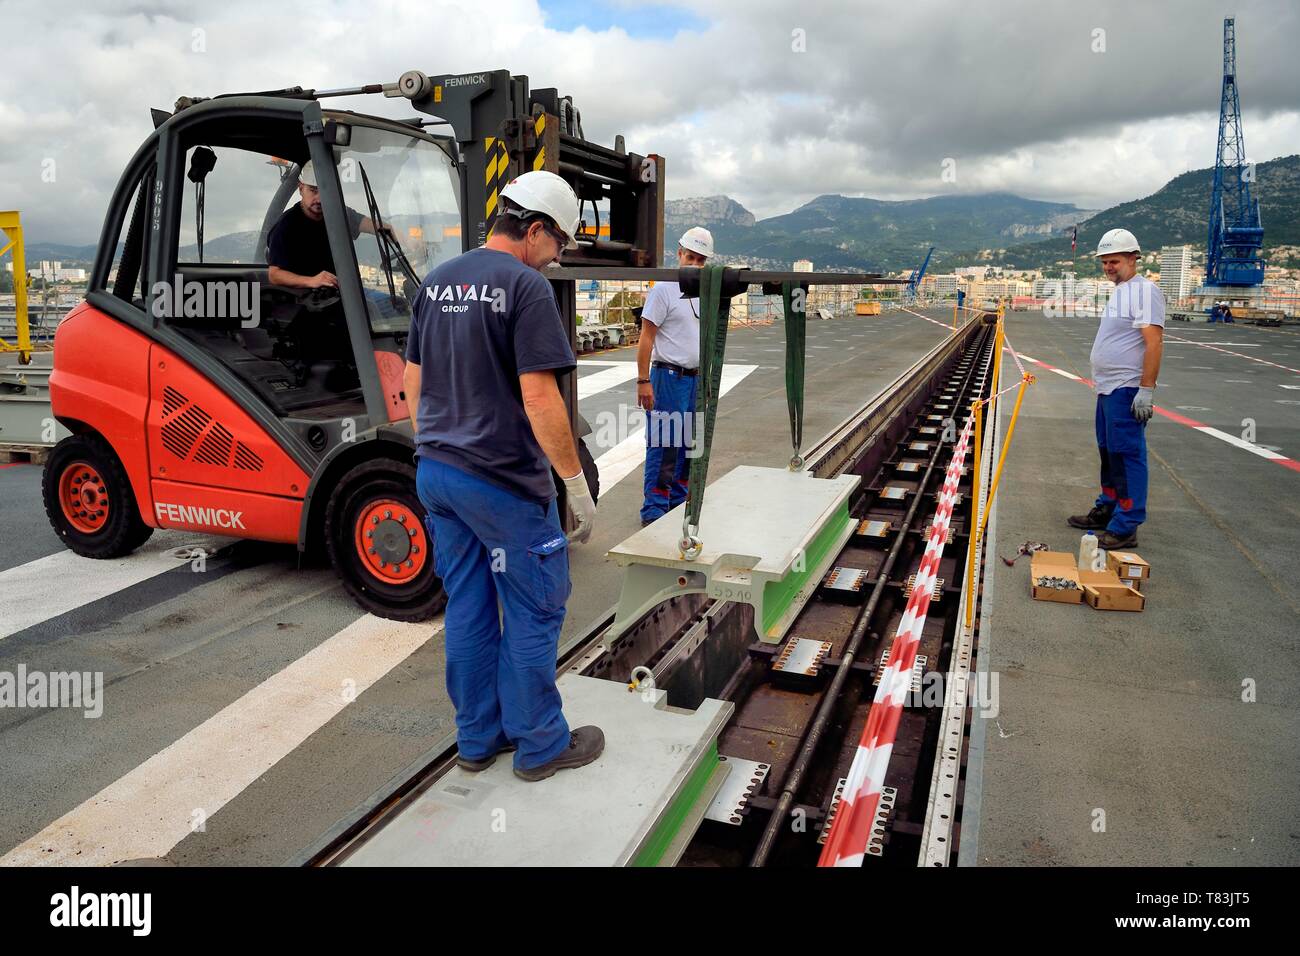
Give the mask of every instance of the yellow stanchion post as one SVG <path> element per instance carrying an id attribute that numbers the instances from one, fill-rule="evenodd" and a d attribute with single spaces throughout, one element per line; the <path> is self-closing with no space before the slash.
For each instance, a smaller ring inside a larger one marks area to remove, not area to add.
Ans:
<path id="1" fill-rule="evenodd" d="M 979 489 L 981 470 L 982 403 L 978 400 L 972 404 L 972 412 L 974 419 L 974 451 L 972 472 L 971 517 L 968 527 L 969 542 L 966 572 L 967 584 L 967 598 L 965 610 L 965 625 L 968 629 L 972 625 L 973 606 L 975 559 L 977 543 L 977 526 L 979 519 Z"/>
<path id="2" fill-rule="evenodd" d="M 1004 338 L 1004 327 L 1001 309 L 999 309 L 995 333 L 992 369 L 992 384 L 989 392 L 990 396 L 998 394 L 1000 380 L 1000 370 L 1002 363 L 1002 354 Z"/>
<path id="3" fill-rule="evenodd" d="M 0 250 L 0 257 L 12 250 L 12 260 L 15 302 L 15 312 L 17 343 L 13 347 L 0 339 L 0 351 L 18 351 L 20 364 L 30 364 L 32 349 L 28 313 L 28 304 L 26 290 L 27 280 L 24 239 L 19 213 L 15 211 L 2 211 L 0 215 L 0 230 L 9 240 Z"/>
<path id="4" fill-rule="evenodd" d="M 988 521 L 988 517 L 1007 455 L 1025 391 L 1027 386 L 1032 380 L 1031 376 L 1027 375 L 1022 378 L 1007 433 L 993 478 L 989 488 L 988 501 L 978 530 L 979 536 L 983 534 Z"/>

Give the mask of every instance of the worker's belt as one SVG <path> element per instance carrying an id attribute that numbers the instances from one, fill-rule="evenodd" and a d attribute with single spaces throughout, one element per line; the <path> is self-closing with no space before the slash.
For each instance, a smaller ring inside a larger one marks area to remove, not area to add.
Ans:
<path id="1" fill-rule="evenodd" d="M 652 367 L 664 369 L 675 372 L 686 377 L 696 377 L 699 373 L 699 368 L 688 369 L 684 367 L 663 361 L 652 361 Z"/>

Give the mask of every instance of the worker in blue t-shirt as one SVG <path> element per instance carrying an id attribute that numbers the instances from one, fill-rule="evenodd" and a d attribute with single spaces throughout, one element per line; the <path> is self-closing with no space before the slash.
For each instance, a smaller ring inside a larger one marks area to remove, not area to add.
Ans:
<path id="1" fill-rule="evenodd" d="M 579 204 L 573 189 L 557 174 L 532 170 L 511 181 L 500 193 L 497 216 L 487 243 L 436 267 L 423 282 L 413 307 L 404 384 L 417 446 L 417 491 L 428 513 L 436 567 L 449 597 L 445 617 L 447 688 L 456 712 L 459 766 L 473 773 L 488 768 L 500 752 L 515 751 L 514 774 L 531 782 L 596 760 L 604 748 L 603 732 L 593 725 L 569 730 L 556 684 L 558 640 L 570 591 L 567 545 L 589 539 L 596 514 L 556 376 L 576 368 L 575 356 L 551 287 L 540 271 L 572 247 L 579 222 Z M 559 520 L 552 466 L 562 479 L 577 527 L 566 540 Z"/>
<path id="2" fill-rule="evenodd" d="M 684 298 L 677 282 L 659 282 L 653 287 L 645 300 L 637 359 L 638 369 L 637 392 L 639 406 L 646 410 L 646 459 L 643 473 L 644 499 L 639 516 L 644 527 L 687 499 L 690 462 L 687 453 L 692 443 L 698 376 L 700 332 L 698 298 Z M 677 255 L 681 267 L 701 267 L 713 253 L 712 233 L 700 226 L 688 229 L 679 240 Z"/>
<path id="3" fill-rule="evenodd" d="M 1097 544 L 1104 550 L 1135 547 L 1137 527 L 1145 521 L 1148 485 L 1145 428 L 1154 411 L 1153 397 L 1162 356 L 1165 303 L 1159 286 L 1135 272 L 1141 250 L 1135 236 L 1126 229 L 1112 229 L 1102 237 L 1096 253 L 1106 277 L 1116 285 L 1102 314 L 1091 354 L 1092 377 L 1097 397 L 1095 424 L 1100 457 L 1100 493 L 1089 513 L 1068 517 L 1068 524 L 1079 529 L 1100 531 Z"/>

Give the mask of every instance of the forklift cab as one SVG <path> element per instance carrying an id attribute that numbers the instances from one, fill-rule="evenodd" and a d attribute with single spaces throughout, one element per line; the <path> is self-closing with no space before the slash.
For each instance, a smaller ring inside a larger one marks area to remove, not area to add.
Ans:
<path id="1" fill-rule="evenodd" d="M 368 418 L 371 423 L 400 420 L 408 414 L 399 382 L 413 296 L 425 274 L 438 263 L 461 252 L 458 173 L 454 143 L 405 124 L 331 111 L 322 114 L 323 135 L 314 137 L 326 156 L 316 161 L 321 220 L 312 221 L 294 208 L 300 202 L 299 173 L 315 151 L 300 121 L 250 121 L 250 117 L 217 116 L 166 134 L 184 156 L 183 177 L 170 192 L 182 200 L 169 211 L 178 218 L 175 268 L 152 312 L 243 381 L 281 419 L 318 423 L 345 416 Z M 301 274 L 334 273 L 338 287 L 296 288 L 272 284 L 269 274 L 269 243 L 278 223 L 287 216 L 298 220 L 297 236 L 320 230 L 293 258 Z M 367 380 L 372 366 L 378 374 L 378 395 L 367 396 Z M 298 430 L 317 436 L 309 425 Z"/>

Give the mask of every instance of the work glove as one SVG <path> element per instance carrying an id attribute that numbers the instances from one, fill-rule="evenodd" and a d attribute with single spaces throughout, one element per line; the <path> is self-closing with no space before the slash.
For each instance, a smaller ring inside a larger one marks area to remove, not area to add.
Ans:
<path id="1" fill-rule="evenodd" d="M 594 526 L 596 504 L 588 487 L 584 473 L 580 470 L 576 476 L 562 479 L 567 495 L 569 508 L 574 518 L 576 526 L 567 536 L 570 543 L 586 543 L 590 537 Z"/>
<path id="2" fill-rule="evenodd" d="M 1153 396 L 1154 388 L 1139 387 L 1131 407 L 1135 418 L 1140 423 L 1146 424 L 1153 415 Z"/>

